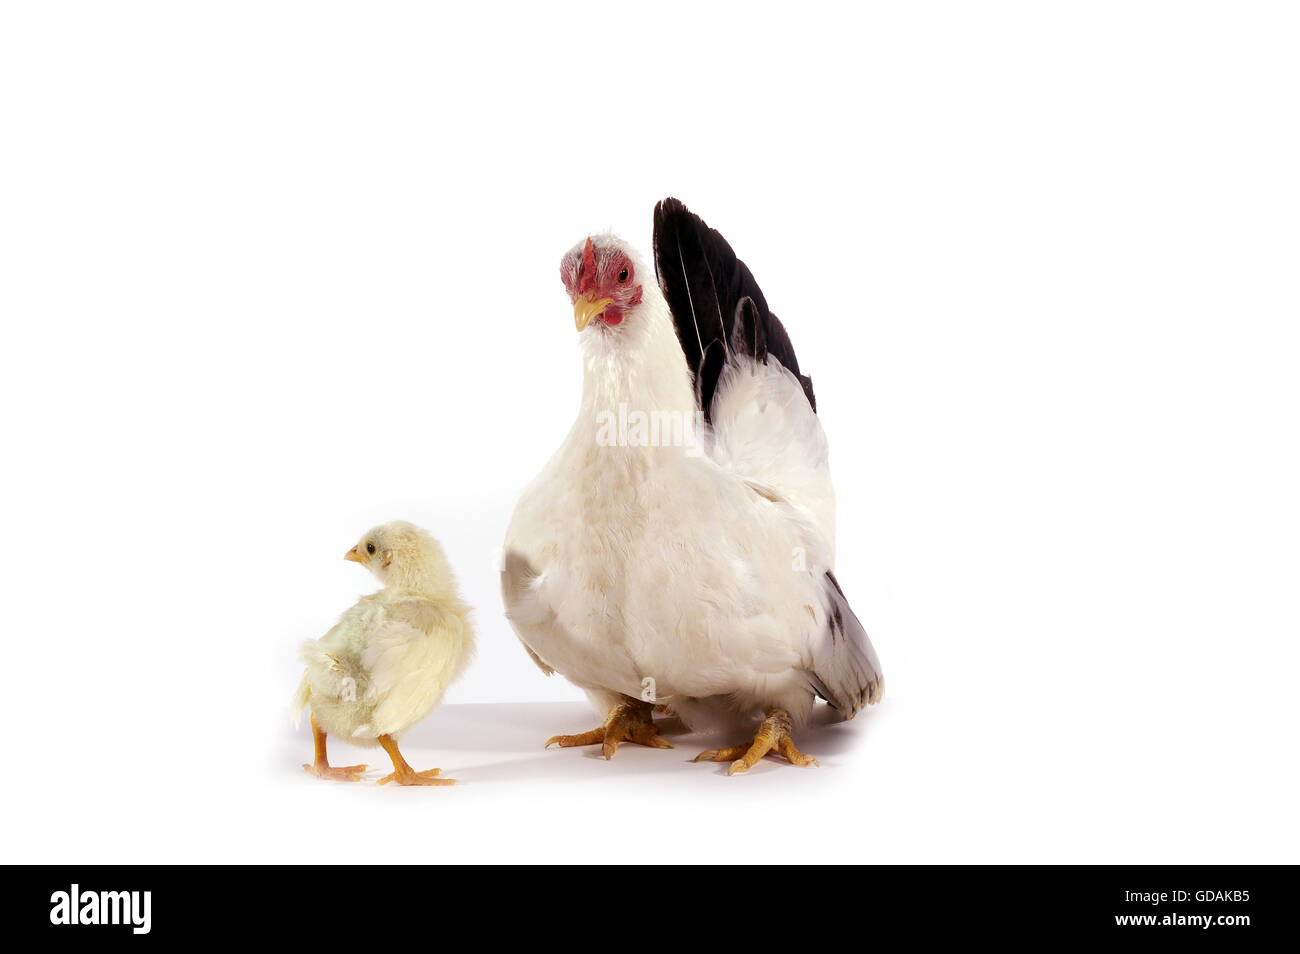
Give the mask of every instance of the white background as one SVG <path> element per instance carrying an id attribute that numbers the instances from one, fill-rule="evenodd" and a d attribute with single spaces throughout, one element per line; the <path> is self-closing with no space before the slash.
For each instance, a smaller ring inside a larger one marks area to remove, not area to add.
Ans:
<path id="1" fill-rule="evenodd" d="M 3 318 L 4 858 L 55 862 L 577 860 L 1295 862 L 1298 516 L 1297 256 L 1300 251 L 1297 16 L 1287 4 L 910 4 L 807 7 L 656 3 L 450 8 L 419 4 L 9 4 L 0 15 L 0 309 Z M 581 386 L 572 319 L 556 270 L 563 251 L 590 232 L 610 227 L 648 252 L 653 202 L 672 193 L 720 228 L 753 269 L 815 381 L 839 496 L 839 576 L 886 665 L 888 699 L 852 724 L 811 730 L 801 743 L 823 766 L 800 770 L 769 759 L 746 778 L 686 762 L 702 740 L 679 738 L 672 753 L 626 746 L 610 764 L 583 750 L 540 751 L 545 736 L 595 724 L 579 693 L 533 668 L 502 617 L 494 560 L 516 496 L 567 432 Z M 439 765 L 463 785 L 423 790 L 316 782 L 300 770 L 311 743 L 286 725 L 298 641 L 321 633 L 372 580 L 340 555 L 372 524 L 401 516 L 427 526 L 444 542 L 480 622 L 479 661 L 407 746 L 416 767 Z"/>

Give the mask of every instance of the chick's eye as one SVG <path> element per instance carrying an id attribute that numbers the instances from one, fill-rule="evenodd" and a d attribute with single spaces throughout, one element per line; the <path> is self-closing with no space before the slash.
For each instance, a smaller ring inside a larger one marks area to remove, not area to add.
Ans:
<path id="1" fill-rule="evenodd" d="M 373 543 L 368 543 L 366 548 L 368 553 L 373 555 L 376 549 Z"/>
<path id="2" fill-rule="evenodd" d="M 618 282 L 623 283 L 627 281 L 629 277 L 629 272 L 628 268 L 624 267 L 619 271 L 617 278 Z"/>

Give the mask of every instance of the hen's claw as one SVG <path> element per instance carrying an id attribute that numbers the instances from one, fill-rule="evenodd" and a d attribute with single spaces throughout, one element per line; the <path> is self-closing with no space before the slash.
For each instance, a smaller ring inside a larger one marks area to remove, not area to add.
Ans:
<path id="1" fill-rule="evenodd" d="M 790 735 L 791 721 L 789 714 L 784 709 L 771 709 L 751 743 L 724 748 L 707 750 L 697 755 L 693 761 L 711 760 L 717 762 L 734 760 L 728 770 L 728 776 L 746 772 L 769 752 L 778 752 L 793 764 L 803 766 L 820 764 L 815 757 L 801 753 L 795 746 Z"/>
<path id="2" fill-rule="evenodd" d="M 603 741 L 607 730 L 603 726 L 583 733 L 570 735 L 558 735 L 550 737 L 543 747 L 548 749 L 551 744 L 557 743 L 562 747 L 583 746 Z"/>
<path id="3" fill-rule="evenodd" d="M 610 711 L 603 726 L 576 735 L 556 735 L 547 740 L 544 749 L 555 743 L 562 747 L 582 746 L 602 743 L 602 753 L 605 759 L 611 759 L 620 743 L 626 741 L 657 748 L 674 748 L 671 744 L 660 736 L 658 727 L 653 723 L 652 715 L 653 707 L 648 703 L 628 701 L 619 705 Z"/>

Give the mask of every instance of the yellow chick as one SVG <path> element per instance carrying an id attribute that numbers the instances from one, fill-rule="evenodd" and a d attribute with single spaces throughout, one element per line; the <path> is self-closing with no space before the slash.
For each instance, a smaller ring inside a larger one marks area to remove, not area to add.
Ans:
<path id="1" fill-rule="evenodd" d="M 379 781 L 410 785 L 447 785 L 456 780 L 437 777 L 440 770 L 415 771 L 398 750 L 397 738 L 436 708 L 448 686 L 465 670 L 473 654 L 475 636 L 468 606 L 461 600 L 456 582 L 441 546 L 426 530 L 397 520 L 374 528 L 345 554 L 345 559 L 365 565 L 383 584 L 383 588 L 359 600 L 322 639 L 305 641 L 299 654 L 307 669 L 292 702 L 296 723 L 304 706 L 310 706 L 315 746 L 314 762 L 303 767 L 317 778 L 358 781 L 367 765 L 329 766 L 326 751 L 326 736 L 332 735 L 362 746 L 382 746 L 392 760 L 394 771 Z"/>

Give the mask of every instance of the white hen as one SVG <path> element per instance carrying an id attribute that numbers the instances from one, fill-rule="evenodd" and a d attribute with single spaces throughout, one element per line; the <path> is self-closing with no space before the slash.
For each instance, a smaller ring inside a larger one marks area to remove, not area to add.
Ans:
<path id="1" fill-rule="evenodd" d="M 722 237 L 672 198 L 655 207 L 657 286 L 635 251 L 613 235 L 591 237 L 564 256 L 560 273 L 572 301 L 583 354 L 584 382 L 580 414 L 560 449 L 520 498 L 506 536 L 502 581 L 507 616 L 536 663 L 583 688 L 606 722 L 588 733 L 552 738 L 562 746 L 602 743 L 608 759 L 622 740 L 667 748 L 652 720 L 653 703 L 665 703 L 692 727 L 724 717 L 760 724 L 751 742 L 699 756 L 733 761 L 730 772 L 744 772 L 771 750 L 800 765 L 816 761 L 796 750 L 790 735 L 822 696 L 846 718 L 883 695 L 883 678 L 874 650 L 834 577 L 834 505 L 825 437 L 816 414 L 811 381 L 801 375 L 790 342 L 750 274 Z"/>
<path id="2" fill-rule="evenodd" d="M 304 706 L 310 706 L 316 759 L 304 768 L 316 777 L 356 781 L 367 766 L 334 767 L 327 764 L 326 737 L 332 735 L 362 746 L 382 746 L 391 758 L 394 771 L 379 782 L 395 781 L 404 785 L 446 785 L 455 780 L 438 778 L 439 768 L 418 773 L 408 765 L 398 749 L 397 739 L 436 708 L 448 686 L 467 666 L 474 650 L 474 632 L 468 607 L 461 601 L 452 571 L 438 542 L 423 529 L 398 520 L 372 529 L 344 556 L 367 567 L 384 585 L 382 589 L 359 600 L 322 639 L 305 641 L 300 652 L 306 671 L 292 703 L 296 719 Z"/>

